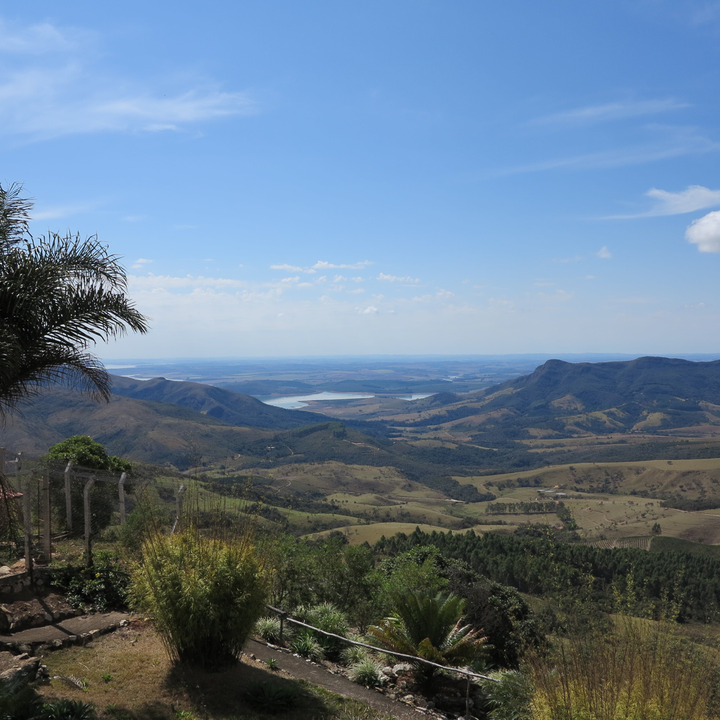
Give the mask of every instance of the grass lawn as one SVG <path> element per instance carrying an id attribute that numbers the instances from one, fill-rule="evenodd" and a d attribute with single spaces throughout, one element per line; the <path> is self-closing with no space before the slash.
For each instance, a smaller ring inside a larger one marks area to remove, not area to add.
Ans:
<path id="1" fill-rule="evenodd" d="M 259 720 L 269 715 L 255 711 L 245 698 L 247 691 L 261 683 L 288 688 L 298 694 L 294 708 L 282 712 L 279 716 L 293 720 L 390 720 L 387 716 L 372 710 L 363 705 L 270 670 L 261 663 L 245 656 L 238 666 L 219 672 L 207 672 L 194 668 L 181 669 L 172 666 L 160 640 L 148 623 L 137 621 L 115 633 L 104 636 L 83 647 L 75 647 L 49 653 L 42 661 L 47 665 L 52 680 L 50 685 L 41 686 L 40 691 L 46 701 L 64 698 L 93 703 L 100 718 L 119 720 Z"/>

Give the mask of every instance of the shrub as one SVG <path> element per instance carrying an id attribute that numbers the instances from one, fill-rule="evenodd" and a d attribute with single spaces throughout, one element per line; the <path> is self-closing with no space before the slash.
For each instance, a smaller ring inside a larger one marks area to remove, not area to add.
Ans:
<path id="1" fill-rule="evenodd" d="M 231 542 L 201 536 L 194 527 L 176 535 L 168 536 L 153 535 L 144 543 L 142 558 L 132 571 L 131 596 L 136 607 L 151 613 L 170 656 L 176 661 L 197 664 L 203 667 L 215 667 L 235 663 L 263 608 L 267 592 L 266 574 L 248 538 Z"/>
<path id="2" fill-rule="evenodd" d="M 42 705 L 42 700 L 36 690 L 23 682 L 13 683 L 3 680 L 0 683 L 0 720 L 29 720 L 36 717 Z"/>
<path id="3" fill-rule="evenodd" d="M 96 553 L 94 564 L 89 567 L 69 565 L 60 569 L 53 581 L 56 586 L 64 591 L 71 606 L 78 608 L 89 606 L 98 611 L 121 610 L 127 607 L 128 598 L 129 576 L 119 563 L 117 557 L 107 550 Z"/>
<path id="4" fill-rule="evenodd" d="M 273 644 L 280 644 L 280 630 L 281 626 L 280 619 L 276 617 L 262 617 L 256 623 L 255 628 L 255 632 L 266 641 Z"/>
<path id="5" fill-rule="evenodd" d="M 386 649 L 423 658 L 438 664 L 455 666 L 466 664 L 482 657 L 486 638 L 480 636 L 480 631 L 472 629 L 470 625 L 461 626 L 460 620 L 464 609 L 464 600 L 456 596 L 439 594 L 434 597 L 419 593 L 408 592 L 394 596 L 396 611 L 395 615 L 368 629 L 368 635 Z M 427 685 L 432 681 L 436 668 L 415 660 L 415 674 L 418 681 Z"/>
<path id="6" fill-rule="evenodd" d="M 493 676 L 498 682 L 483 681 L 483 690 L 487 698 L 488 704 L 491 708 L 487 715 L 488 720 L 531 720 L 532 716 L 530 708 L 532 697 L 532 686 L 527 676 L 517 671 L 508 671 L 510 672 L 497 673 Z"/>
<path id="7" fill-rule="evenodd" d="M 379 666 L 375 661 L 368 657 L 366 657 L 351 667 L 349 674 L 352 681 L 367 687 L 378 687 L 381 683 L 381 675 Z"/>
<path id="8" fill-rule="evenodd" d="M 301 621 L 325 631 L 345 637 L 349 629 L 346 615 L 332 604 L 326 602 L 310 607 L 299 607 L 294 614 Z M 328 656 L 337 656 L 345 645 L 341 640 L 328 637 L 320 633 L 309 631 Z"/>
<path id="9" fill-rule="evenodd" d="M 557 718 L 592 718 L 598 720 L 704 720 L 717 717 L 718 670 L 714 651 L 691 643 L 679 637 L 668 624 L 624 617 L 619 627 L 607 633 L 591 633 L 572 638 L 560 646 L 554 656 L 544 660 L 537 657 L 531 664 L 531 676 L 535 691 L 532 702 L 533 718 L 537 720 L 553 720 Z"/>
<path id="10" fill-rule="evenodd" d="M 64 699 L 55 702 L 47 704 L 43 706 L 42 720 L 95 720 L 96 714 L 93 705 L 80 701 Z"/>
<path id="11" fill-rule="evenodd" d="M 368 658 L 368 651 L 361 647 L 352 645 L 348 645 L 340 652 L 340 659 L 343 664 L 347 666 L 355 665 Z"/>
<path id="12" fill-rule="evenodd" d="M 284 713 L 296 706 L 298 702 L 298 692 L 291 686 L 272 683 L 259 682 L 254 684 L 246 691 L 244 696 L 246 700 L 254 709 L 264 713 L 273 714 Z"/>
<path id="13" fill-rule="evenodd" d="M 301 656 L 316 661 L 321 661 L 324 657 L 324 652 L 322 647 L 313 636 L 310 630 L 299 634 L 292 640 L 290 647 L 293 652 Z"/>

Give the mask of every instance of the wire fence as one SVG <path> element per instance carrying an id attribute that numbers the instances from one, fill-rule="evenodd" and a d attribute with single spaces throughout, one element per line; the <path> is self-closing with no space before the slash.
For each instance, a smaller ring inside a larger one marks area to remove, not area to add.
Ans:
<path id="1" fill-rule="evenodd" d="M 26 570 L 31 571 L 35 565 L 50 565 L 57 560 L 57 544 L 66 540 L 82 544 L 85 564 L 92 565 L 94 544 L 99 541 L 110 545 L 123 533 L 134 510 L 143 504 L 152 506 L 154 518 L 175 532 L 182 520 L 186 490 L 189 482 L 181 477 L 134 477 L 125 472 L 116 473 L 78 465 L 74 463 L 8 453 L 5 448 L 0 448 L 0 549 L 5 562 L 24 560 Z"/>

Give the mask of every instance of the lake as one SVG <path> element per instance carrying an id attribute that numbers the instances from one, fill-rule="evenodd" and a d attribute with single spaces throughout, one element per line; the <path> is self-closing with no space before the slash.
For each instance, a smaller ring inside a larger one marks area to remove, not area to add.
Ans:
<path id="1" fill-rule="evenodd" d="M 331 392 L 326 391 L 307 395 L 302 395 L 278 397 L 258 397 L 262 402 L 269 405 L 286 409 L 296 409 L 307 407 L 308 401 L 324 401 L 355 400 L 375 397 L 376 395 L 372 393 L 353 393 Z M 390 397 L 409 401 L 422 399 L 430 396 L 435 393 L 428 393 L 424 394 L 384 395 L 382 397 Z"/>

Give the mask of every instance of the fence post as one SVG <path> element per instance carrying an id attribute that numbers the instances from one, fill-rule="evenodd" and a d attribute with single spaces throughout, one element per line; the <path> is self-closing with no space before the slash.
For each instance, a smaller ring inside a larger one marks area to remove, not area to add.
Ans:
<path id="1" fill-rule="evenodd" d="M 185 490 L 185 485 L 181 484 L 178 490 L 176 501 L 176 518 L 172 530 L 171 534 L 175 533 L 181 521 L 182 514 L 183 508 L 183 497 Z"/>
<path id="2" fill-rule="evenodd" d="M 32 528 L 31 505 L 31 499 L 30 490 L 33 480 L 34 473 L 32 469 L 24 480 L 23 487 L 23 514 L 25 542 L 25 569 L 29 572 L 32 578 L 33 565 L 32 552 Z"/>
<path id="3" fill-rule="evenodd" d="M 46 471 L 43 475 L 43 551 L 46 564 L 51 564 L 51 555 L 52 551 L 51 540 L 51 514 L 50 491 L 50 480 L 49 471 Z"/>
<path id="4" fill-rule="evenodd" d="M 66 529 L 68 532 L 72 532 L 73 524 L 71 490 L 71 472 L 73 465 L 73 461 L 69 460 L 65 469 L 64 474 L 65 499 L 66 509 Z"/>
<path id="5" fill-rule="evenodd" d="M 85 540 L 85 558 L 87 567 L 92 566 L 92 546 L 91 542 L 92 522 L 90 498 L 90 491 L 96 481 L 95 477 L 91 477 L 85 485 L 84 490 L 84 518 Z"/>
<path id="6" fill-rule="evenodd" d="M 6 450 L 4 447 L 0 447 L 0 474 L 4 475 L 5 473 L 5 464 Z"/>
<path id="7" fill-rule="evenodd" d="M 123 472 L 120 478 L 118 486 L 119 492 L 119 506 L 120 522 L 123 526 L 126 522 L 126 516 L 125 493 L 124 487 L 125 481 L 127 477 L 127 473 Z"/>

